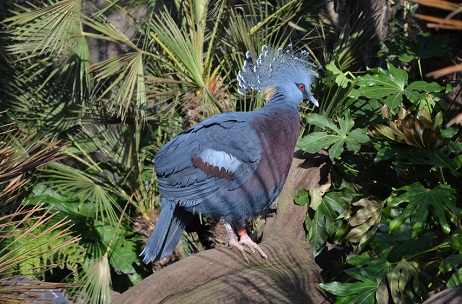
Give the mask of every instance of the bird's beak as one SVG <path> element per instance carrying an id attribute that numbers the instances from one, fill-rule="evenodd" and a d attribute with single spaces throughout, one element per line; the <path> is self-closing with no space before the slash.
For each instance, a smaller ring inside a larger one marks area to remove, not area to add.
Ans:
<path id="1" fill-rule="evenodd" d="M 306 99 L 308 100 L 312 103 L 317 107 L 319 107 L 319 103 L 318 102 L 311 93 L 312 92 L 304 91 L 303 94 L 304 99 Z"/>

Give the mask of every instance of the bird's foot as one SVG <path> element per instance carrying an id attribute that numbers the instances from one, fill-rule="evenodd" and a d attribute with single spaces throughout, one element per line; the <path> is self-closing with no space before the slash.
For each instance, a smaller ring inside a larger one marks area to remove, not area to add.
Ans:
<path id="1" fill-rule="evenodd" d="M 264 251 L 246 234 L 242 236 L 241 236 L 239 241 L 234 237 L 229 239 L 229 243 L 228 244 L 229 248 L 233 248 L 234 247 L 238 249 L 241 253 L 245 261 L 249 264 L 249 261 L 246 253 L 253 254 L 254 254 L 256 250 L 264 259 L 268 258 Z"/>
<path id="2" fill-rule="evenodd" d="M 248 264 L 249 264 L 249 260 L 246 254 L 246 251 L 244 247 L 240 244 L 238 240 L 234 237 L 235 238 L 230 238 L 228 243 L 228 247 L 231 249 L 235 247 L 236 248 L 240 251 L 243 258 L 246 262 Z"/>
<path id="3" fill-rule="evenodd" d="M 241 236 L 239 241 L 239 245 L 240 244 L 247 247 L 249 250 L 250 248 L 250 253 L 255 253 L 255 251 L 258 251 L 261 256 L 265 259 L 267 259 L 268 258 L 264 251 L 246 234 L 242 236 Z"/>
<path id="4" fill-rule="evenodd" d="M 254 254 L 257 250 L 264 259 L 268 258 L 264 252 L 248 235 L 245 228 L 238 230 L 238 234 L 241 239 L 238 241 L 230 224 L 224 221 L 224 225 L 227 231 L 229 238 L 228 246 L 231 248 L 236 247 L 241 253 L 245 261 L 249 264 L 249 261 L 246 253 Z"/>

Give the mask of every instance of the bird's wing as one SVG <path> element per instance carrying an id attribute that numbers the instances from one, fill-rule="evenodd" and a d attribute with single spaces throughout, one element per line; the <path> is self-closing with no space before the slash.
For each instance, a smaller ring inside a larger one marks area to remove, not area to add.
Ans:
<path id="1" fill-rule="evenodd" d="M 225 187 L 229 190 L 235 189 L 247 181 L 255 170 L 263 153 L 259 137 L 249 124 L 250 116 L 245 113 L 229 113 L 217 115 L 180 134 L 160 149 L 155 158 L 155 168 L 158 178 L 159 189 L 162 195 L 178 201 L 192 205 L 214 194 L 221 188 Z"/>

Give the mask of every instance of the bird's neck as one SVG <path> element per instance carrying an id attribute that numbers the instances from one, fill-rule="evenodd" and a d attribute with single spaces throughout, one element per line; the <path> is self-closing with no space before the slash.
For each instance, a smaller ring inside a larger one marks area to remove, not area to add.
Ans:
<path id="1" fill-rule="evenodd" d="M 256 123 L 254 127 L 257 131 L 268 136 L 268 141 L 274 141 L 269 145 L 274 145 L 275 148 L 282 144 L 288 146 L 293 150 L 299 134 L 300 125 L 299 102 L 290 101 L 283 97 L 286 95 L 280 94 L 276 91 L 269 102 L 262 108 L 256 112 Z"/>
<path id="2" fill-rule="evenodd" d="M 298 112 L 301 101 L 294 98 L 288 98 L 287 95 L 282 92 L 278 90 L 275 90 L 268 102 L 265 106 L 264 109 L 268 111 L 271 111 L 277 109 L 288 111 L 293 111 Z"/>

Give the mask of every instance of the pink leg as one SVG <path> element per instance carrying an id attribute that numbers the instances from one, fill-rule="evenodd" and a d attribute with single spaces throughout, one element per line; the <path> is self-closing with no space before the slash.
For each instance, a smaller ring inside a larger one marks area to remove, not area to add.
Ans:
<path id="1" fill-rule="evenodd" d="M 238 241 L 230 224 L 224 221 L 224 225 L 227 231 L 229 237 L 229 241 L 228 246 L 231 248 L 236 247 L 241 253 L 244 259 L 248 265 L 249 261 L 246 252 L 252 254 L 258 251 L 263 258 L 267 260 L 267 256 L 261 248 L 254 242 L 251 239 L 246 232 L 245 228 L 238 230 L 238 234 L 241 239 Z"/>

